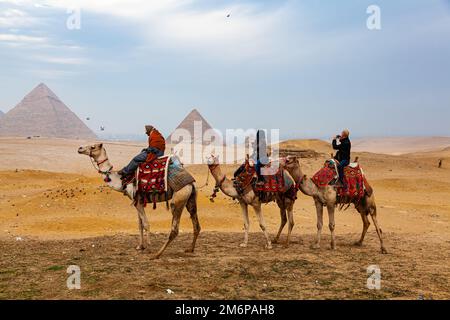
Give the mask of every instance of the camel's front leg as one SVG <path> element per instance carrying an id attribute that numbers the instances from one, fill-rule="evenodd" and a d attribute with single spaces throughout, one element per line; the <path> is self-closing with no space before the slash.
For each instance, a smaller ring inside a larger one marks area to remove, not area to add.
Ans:
<path id="1" fill-rule="evenodd" d="M 327 208 L 328 213 L 329 217 L 329 227 L 331 234 L 331 249 L 334 250 L 336 249 L 335 234 L 335 206 L 333 205 L 328 205 Z"/>
<path id="2" fill-rule="evenodd" d="M 250 225 L 249 217 L 248 212 L 248 206 L 246 203 L 242 202 L 240 202 L 244 223 L 244 239 L 243 243 L 241 243 L 240 247 L 247 247 L 248 243 L 248 237 Z"/>
<path id="3" fill-rule="evenodd" d="M 272 246 L 269 234 L 268 234 L 264 218 L 262 212 L 260 203 L 257 204 L 253 206 L 253 207 L 256 214 L 258 218 L 260 227 L 266 239 L 266 246 L 264 246 L 268 249 L 272 249 Z"/>
<path id="4" fill-rule="evenodd" d="M 143 205 L 138 201 L 138 205 L 137 203 L 136 208 L 138 215 L 138 219 L 140 235 L 140 239 L 139 244 L 136 248 L 138 250 L 143 250 L 147 247 L 148 243 L 148 228 L 149 230 L 148 222 Z M 146 237 L 144 237 L 144 231 L 146 231 Z"/>
<path id="5" fill-rule="evenodd" d="M 289 205 L 287 210 L 288 212 L 288 221 L 289 219 L 288 233 L 287 240 L 285 246 L 289 248 L 291 236 L 294 225 L 295 225 L 293 213 L 293 203 Z"/>
<path id="6" fill-rule="evenodd" d="M 323 206 L 321 202 L 319 200 L 315 199 L 314 198 L 315 202 L 317 217 L 317 232 L 316 243 L 312 245 L 313 250 L 314 249 L 318 249 L 320 248 L 321 234 L 323 226 Z"/>

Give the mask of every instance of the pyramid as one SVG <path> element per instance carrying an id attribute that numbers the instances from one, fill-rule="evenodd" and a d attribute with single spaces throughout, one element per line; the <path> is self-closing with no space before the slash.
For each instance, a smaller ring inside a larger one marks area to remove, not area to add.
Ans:
<path id="1" fill-rule="evenodd" d="M 0 110 L 0 118 L 4 116 L 4 112 Z"/>
<path id="2" fill-rule="evenodd" d="M 215 130 L 211 126 L 199 112 L 197 109 L 193 109 L 177 127 L 167 138 L 168 144 L 176 144 L 180 139 L 173 134 L 179 129 L 187 130 L 192 138 L 191 141 L 192 144 L 196 143 L 205 144 L 202 138 L 207 130 Z M 196 123 L 201 125 L 201 136 L 196 137 L 194 133 L 194 127 Z"/>
<path id="3" fill-rule="evenodd" d="M 13 136 L 18 137 L 35 136 L 65 138 L 76 139 L 97 139 L 96 135 L 48 88 L 45 84 L 41 83 L 34 89 L 15 107 L 3 116 L 0 120 L 0 136 Z"/>

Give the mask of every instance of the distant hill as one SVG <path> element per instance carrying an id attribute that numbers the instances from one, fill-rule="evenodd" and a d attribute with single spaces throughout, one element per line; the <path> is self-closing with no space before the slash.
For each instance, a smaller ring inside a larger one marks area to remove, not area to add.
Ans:
<path id="1" fill-rule="evenodd" d="M 450 137 L 397 137 L 393 138 L 369 138 L 352 140 L 352 150 L 356 152 L 369 152 L 383 154 L 399 155 L 403 154 L 423 152 L 440 151 L 446 148 L 450 148 Z"/>
<path id="2" fill-rule="evenodd" d="M 332 149 L 331 144 L 325 141 L 317 139 L 298 139 L 296 140 L 290 140 L 284 141 L 280 143 L 280 149 L 306 150 L 313 150 L 319 153 L 327 153 L 327 154 L 332 152 Z"/>
<path id="3" fill-rule="evenodd" d="M 0 136 L 22 137 L 35 136 L 77 139 L 97 139 L 96 135 L 57 97 L 45 84 L 41 83 L 28 94 L 17 106 L 0 118 Z"/>

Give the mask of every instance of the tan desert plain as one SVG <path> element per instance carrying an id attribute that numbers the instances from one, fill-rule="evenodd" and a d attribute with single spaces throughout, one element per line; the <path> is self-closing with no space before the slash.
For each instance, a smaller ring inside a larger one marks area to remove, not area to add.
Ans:
<path id="1" fill-rule="evenodd" d="M 271 251 L 264 248 L 264 238 L 255 216 L 251 211 L 251 232 L 247 248 L 241 248 L 243 223 L 238 203 L 220 193 L 213 204 L 208 200 L 214 188 L 214 181 L 200 189 L 198 199 L 198 214 L 202 228 L 195 253 L 184 253 L 192 240 L 192 225 L 187 212 L 183 213 L 180 234 L 159 261 L 148 259 L 165 242 L 171 223 L 171 215 L 161 203 L 156 210 L 146 208 L 150 224 L 150 247 L 142 253 L 133 249 L 138 241 L 137 215 L 128 198 L 105 187 L 101 178 L 93 168 L 88 158 L 77 154 L 78 147 L 96 141 L 35 138 L 30 139 L 1 137 L 0 142 L 0 299 L 450 299 L 450 138 L 421 138 L 416 150 L 409 147 L 413 138 L 391 141 L 376 140 L 356 141 L 354 157 L 358 156 L 368 178 L 374 189 L 378 207 L 378 220 L 384 232 L 385 245 L 389 254 L 381 254 L 375 229 L 371 226 L 363 246 L 354 245 L 361 235 L 362 223 L 360 216 L 353 207 L 346 211 L 336 212 L 336 250 L 331 250 L 327 216 L 325 215 L 322 246 L 319 250 L 311 248 L 316 232 L 316 214 L 312 199 L 300 193 L 294 209 L 295 225 L 290 246 L 285 248 L 286 231 Z M 300 159 L 304 172 L 310 176 L 318 170 L 332 150 L 328 143 L 318 140 L 285 141 L 282 146 L 288 149 L 313 149 L 321 155 L 316 158 Z M 104 142 L 114 168 L 119 168 L 141 149 L 144 144 L 127 142 Z M 280 213 L 275 203 L 262 206 L 270 235 L 273 239 L 280 223 Z M 81 268 L 81 290 L 67 290 L 67 267 L 76 264 Z M 367 287 L 368 267 L 372 265 L 378 266 L 381 273 L 381 290 L 371 290 Z M 195 177 L 199 187 L 206 183 L 208 169 L 206 165 L 192 165 L 186 167 Z M 237 167 L 230 165 L 222 167 L 229 177 Z M 442 159 L 442 168 L 437 167 Z"/>

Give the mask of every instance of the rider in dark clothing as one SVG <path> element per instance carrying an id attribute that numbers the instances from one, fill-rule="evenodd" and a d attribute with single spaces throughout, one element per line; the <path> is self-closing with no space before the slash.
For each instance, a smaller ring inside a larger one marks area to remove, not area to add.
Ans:
<path id="1" fill-rule="evenodd" d="M 339 169 L 339 178 L 341 183 L 345 186 L 344 173 L 344 168 L 350 164 L 351 154 L 351 143 L 349 137 L 349 130 L 345 129 L 340 136 L 336 136 L 333 140 L 332 144 L 334 150 L 338 150 L 334 158 L 339 162 L 338 171 Z M 337 144 L 337 140 L 338 138 L 341 144 Z"/>

